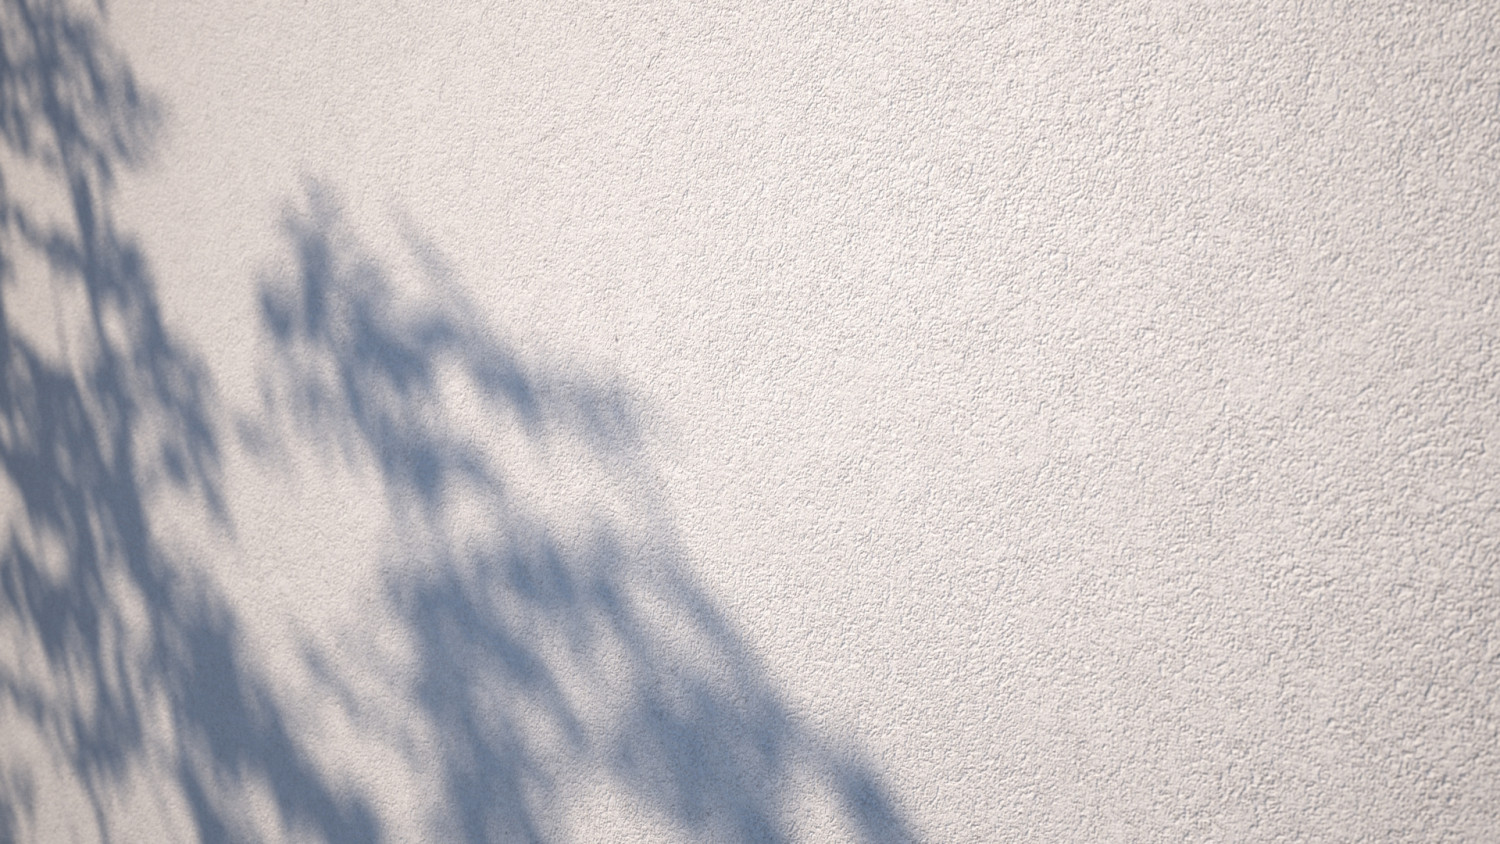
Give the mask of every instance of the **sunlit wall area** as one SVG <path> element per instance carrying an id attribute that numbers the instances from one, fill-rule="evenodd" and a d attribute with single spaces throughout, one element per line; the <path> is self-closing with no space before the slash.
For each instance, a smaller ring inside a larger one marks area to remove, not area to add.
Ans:
<path id="1" fill-rule="evenodd" d="M 1096 4 L 268 3 L 0 0 L 0 841 L 538 841 L 1481 840 L 1500 826 L 1500 216 L 1500 14 L 1488 4 Z"/>

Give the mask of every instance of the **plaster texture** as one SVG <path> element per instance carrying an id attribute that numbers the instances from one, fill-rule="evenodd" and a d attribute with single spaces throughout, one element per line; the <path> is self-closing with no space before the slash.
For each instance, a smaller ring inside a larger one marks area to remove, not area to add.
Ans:
<path id="1" fill-rule="evenodd" d="M 3 0 L 0 54 L 0 339 L 6 346 L 0 392 L 0 841 L 680 841 L 1494 840 L 1500 825 L 1500 192 L 1500 7 L 1492 3 L 630 3 L 184 2 Z"/>

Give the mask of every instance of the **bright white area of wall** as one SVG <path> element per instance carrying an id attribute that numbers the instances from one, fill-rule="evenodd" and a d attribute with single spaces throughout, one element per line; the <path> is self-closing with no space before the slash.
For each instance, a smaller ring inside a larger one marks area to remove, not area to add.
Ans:
<path id="1" fill-rule="evenodd" d="M 395 302 L 451 302 L 528 370 L 620 391 L 641 429 L 627 469 L 565 435 L 538 439 L 490 412 L 458 374 L 421 417 L 502 465 L 513 499 L 564 551 L 588 548 L 597 518 L 615 526 L 645 584 L 664 553 L 711 605 L 804 742 L 744 788 L 777 801 L 782 834 L 806 841 L 862 834 L 822 777 L 833 757 L 873 773 L 911 834 L 928 841 L 1479 837 L 1500 826 L 1500 563 L 1497 178 L 1500 24 L 1491 4 L 1114 4 L 234 3 L 112 3 L 110 33 L 168 111 L 154 163 L 121 182 L 117 212 L 150 261 L 169 325 L 206 359 L 229 419 L 263 421 L 270 351 L 261 314 L 262 283 L 300 272 L 286 223 L 337 205 L 336 240 L 380 270 Z M 227 435 L 224 482 L 236 533 L 162 511 L 157 530 L 194 549 L 240 621 L 246 655 L 273 683 L 310 760 L 368 803 L 392 837 L 438 835 L 440 729 L 390 677 L 420 676 L 414 636 L 393 623 L 387 585 L 438 543 L 460 548 L 499 517 L 459 489 L 443 491 L 442 540 L 407 532 L 369 460 L 337 461 L 332 441 L 285 436 L 275 461 Z M 537 763 L 555 781 L 536 808 L 550 836 L 581 841 L 734 835 L 732 826 L 702 826 L 561 752 Z M 692 626 L 643 598 L 644 616 L 693 663 Z M 609 682 L 577 683 L 583 729 L 610 722 Z M 578 668 L 542 621 L 533 644 L 567 687 Z M 332 702 L 307 653 L 368 705 L 357 718 Z M 275 799 L 243 784 L 262 835 L 277 834 Z M 415 750 L 393 747 L 382 724 L 406 721 Z"/>

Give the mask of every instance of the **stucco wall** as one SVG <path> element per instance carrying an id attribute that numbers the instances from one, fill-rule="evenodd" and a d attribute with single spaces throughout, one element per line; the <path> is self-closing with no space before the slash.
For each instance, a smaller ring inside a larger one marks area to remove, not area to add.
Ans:
<path id="1" fill-rule="evenodd" d="M 4 380 L 0 387 L 5 549 L 0 565 L 0 841 L 656 841 L 1487 840 L 1500 828 L 1500 312 L 1500 111 L 1500 7 L 1490 3 L 353 3 L 4 0 L 0 88 Z"/>

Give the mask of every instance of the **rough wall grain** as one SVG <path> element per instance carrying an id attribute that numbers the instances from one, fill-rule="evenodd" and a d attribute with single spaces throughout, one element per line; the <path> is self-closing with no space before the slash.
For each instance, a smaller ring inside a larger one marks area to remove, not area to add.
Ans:
<path id="1" fill-rule="evenodd" d="M 0 840 L 1371 840 L 1486 840 L 1500 825 L 1500 464 L 1500 241 L 1500 19 L 1488 3 L 771 3 L 111 3 L 108 8 L 7 0 L 0 82 L 5 148 L 3 469 L 8 537 L 0 580 Z"/>

